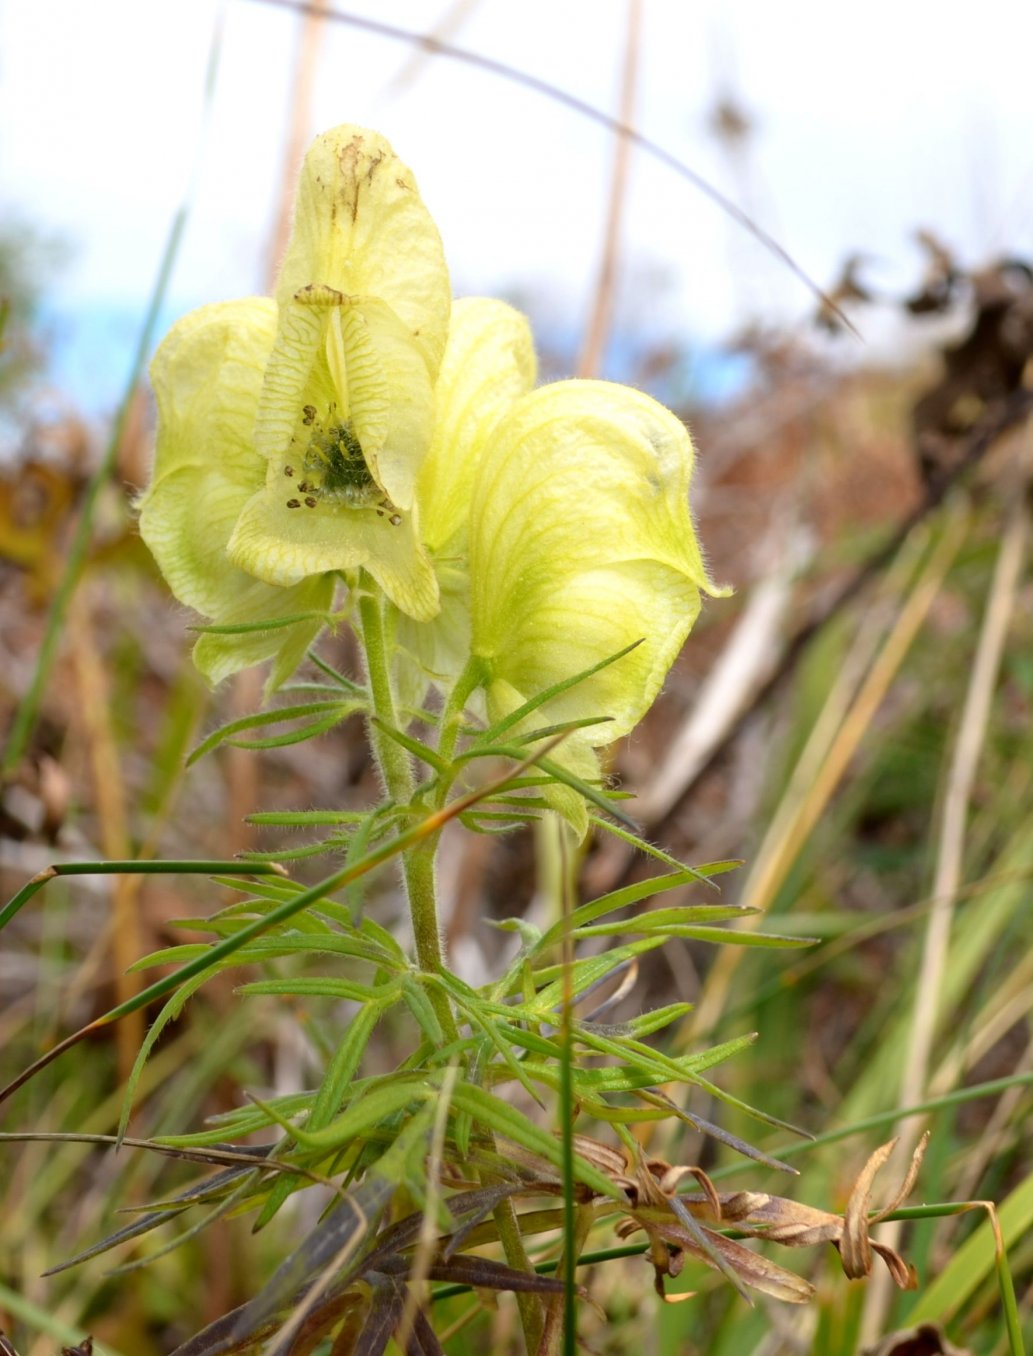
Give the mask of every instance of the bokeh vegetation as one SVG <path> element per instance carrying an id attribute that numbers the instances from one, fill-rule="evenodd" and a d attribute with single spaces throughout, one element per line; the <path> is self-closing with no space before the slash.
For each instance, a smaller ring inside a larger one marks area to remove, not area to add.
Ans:
<path id="1" fill-rule="evenodd" d="M 853 267 L 834 295 L 860 327 L 874 305 L 908 316 L 913 345 L 891 366 L 845 365 L 828 310 L 807 333 L 743 335 L 756 374 L 748 390 L 721 412 L 684 408 L 701 455 L 696 510 L 714 578 L 735 585 L 735 599 L 710 604 L 647 722 L 615 752 L 610 770 L 647 838 L 685 862 L 743 861 L 720 879 L 721 901 L 761 909 L 764 930 L 817 940 L 806 949 L 720 948 L 675 937 L 629 966 L 605 1019 L 614 1026 L 671 1003 L 694 1007 L 652 1043 L 671 1058 L 757 1031 L 756 1043 L 714 1073 L 723 1092 L 817 1137 L 812 1145 L 693 1091 L 686 1110 L 801 1170 L 795 1182 L 682 1121 L 636 1132 L 654 1158 L 703 1168 L 720 1191 L 768 1191 L 841 1213 L 871 1152 L 896 1134 L 902 1139 L 885 1177 L 899 1179 L 923 1129 L 932 1133 L 913 1200 L 939 1203 L 929 1215 L 886 1225 L 919 1275 L 915 1292 L 847 1279 L 820 1249 L 790 1255 L 818 1289 L 809 1306 L 748 1305 L 721 1276 L 690 1259 L 667 1291 L 697 1293 L 683 1304 L 662 1304 L 642 1255 L 601 1260 L 577 1274 L 594 1302 L 581 1304 L 579 1333 L 593 1350 L 720 1353 L 902 1351 L 1000 1353 L 1017 1348 L 1006 1328 L 1002 1276 L 1014 1283 L 1025 1340 L 1033 1336 L 1033 1167 L 1027 1145 L 1033 1073 L 1030 884 L 1033 867 L 1033 589 L 1029 574 L 1033 305 L 1030 268 L 1021 260 L 959 261 L 927 235 L 928 274 L 906 298 L 872 301 Z M 20 402 L 21 449 L 0 480 L 2 718 L 9 729 L 26 695 L 83 502 L 90 504 L 88 548 L 30 738 L 2 788 L 3 901 L 53 861 L 224 858 L 284 849 L 284 832 L 262 820 L 326 805 L 356 811 L 379 796 L 360 723 L 346 720 L 313 741 L 246 751 L 225 742 L 188 767 L 187 755 L 207 733 L 259 707 L 259 680 L 249 673 L 210 694 L 189 663 L 190 635 L 135 534 L 133 495 L 146 482 L 152 427 L 144 395 L 127 402 L 110 476 L 86 499 L 88 477 L 103 455 L 94 429 Z M 165 1252 L 182 1221 L 45 1279 L 41 1277 L 194 1180 L 198 1169 L 131 1143 L 187 1132 L 258 1097 L 290 1097 L 319 1083 L 328 1034 L 356 1009 L 234 987 L 270 977 L 257 966 L 211 981 L 161 1033 L 138 1080 L 126 1145 L 43 1138 L 1 1145 L 7 1186 L 0 1224 L 0 1312 L 22 1355 L 50 1353 L 94 1333 L 98 1352 L 164 1354 L 257 1292 L 319 1220 L 317 1193 L 301 1193 L 260 1232 L 230 1212 Z M 236 898 L 228 881 L 160 874 L 54 879 L 5 930 L 0 955 L 2 1081 L 142 987 L 139 958 L 201 937 L 180 921 L 210 914 Z M 504 970 L 511 934 L 490 924 L 525 916 L 545 929 L 558 921 L 564 894 L 548 833 L 535 825 L 501 836 L 448 832 L 439 869 L 448 949 L 458 973 L 475 985 Z M 117 1134 L 128 1081 L 155 1007 L 105 1029 L 41 1071 L 6 1107 L 5 1131 L 81 1137 Z M 517 1350 L 520 1322 L 511 1294 L 487 1304 L 464 1291 L 434 1304 L 434 1328 L 450 1353 Z M 577 863 L 578 903 L 644 878 L 647 864 L 618 838 L 597 836 Z M 370 1075 L 394 1068 L 412 1046 L 411 1025 L 399 1015 L 380 1027 L 363 1066 Z M 368 883 L 366 913 L 405 942 L 405 914 L 389 867 Z M 355 642 L 344 629 L 319 651 L 338 671 L 358 672 Z M 25 353 L 36 342 L 28 310 L 10 310 L 4 342 Z M 924 335 L 931 317 L 952 321 L 955 337 L 946 353 Z M 591 1234 L 585 1252 L 617 1247 L 609 1224 Z M 688 883 L 669 904 L 706 903 L 704 887 Z M 290 870 L 302 882 L 318 879 L 319 866 L 300 860 Z M 993 1247 L 997 1223 L 1009 1254 L 1003 1269 Z M 907 1347 L 889 1335 L 931 1325 Z M 546 1234 L 541 1261 L 556 1260 L 556 1239 Z"/>

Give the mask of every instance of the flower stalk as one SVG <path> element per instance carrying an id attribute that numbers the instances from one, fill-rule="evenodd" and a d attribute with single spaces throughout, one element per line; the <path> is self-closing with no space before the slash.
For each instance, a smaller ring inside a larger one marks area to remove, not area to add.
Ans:
<path id="1" fill-rule="evenodd" d="M 415 787 L 412 765 L 407 752 L 385 732 L 384 727 L 396 728 L 397 720 L 384 632 L 382 605 L 375 593 L 363 587 L 359 608 L 367 674 L 376 721 L 367 722 L 370 747 L 387 794 L 401 806 L 411 802 Z M 402 871 L 419 968 L 426 973 L 440 975 L 445 971 L 438 918 L 435 879 L 435 860 L 439 833 L 435 832 L 423 843 L 405 850 L 402 855 Z M 448 1044 L 458 1038 L 458 1031 L 448 997 L 437 984 L 429 988 L 429 998 Z"/>

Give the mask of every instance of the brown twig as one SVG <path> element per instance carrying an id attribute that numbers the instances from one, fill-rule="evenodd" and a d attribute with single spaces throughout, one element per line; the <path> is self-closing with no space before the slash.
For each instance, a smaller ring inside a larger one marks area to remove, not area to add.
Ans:
<path id="1" fill-rule="evenodd" d="M 598 376 L 601 368 L 613 313 L 621 228 L 625 205 L 631 144 L 626 135 L 620 133 L 616 138 L 603 247 L 594 293 L 592 310 L 576 375 L 583 378 Z M 642 11 L 642 0 L 629 0 L 620 104 L 620 122 L 630 126 L 634 117 L 639 60 Z"/>

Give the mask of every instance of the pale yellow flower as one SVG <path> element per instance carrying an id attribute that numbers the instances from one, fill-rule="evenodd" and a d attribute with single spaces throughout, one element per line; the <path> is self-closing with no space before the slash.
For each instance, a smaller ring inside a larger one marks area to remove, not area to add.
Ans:
<path id="1" fill-rule="evenodd" d="M 437 579 L 419 534 L 415 488 L 432 440 L 434 387 L 448 332 L 451 293 L 440 238 L 410 174 L 381 136 L 346 125 L 318 137 L 305 160 L 298 191 L 294 228 L 274 300 L 250 299 L 203 308 L 175 324 L 153 360 L 152 377 L 159 411 L 154 480 L 141 501 L 141 531 L 177 597 L 220 624 L 258 623 L 330 607 L 336 572 L 365 568 L 402 613 L 426 622 L 440 609 Z M 317 617 L 286 628 L 201 637 L 194 658 L 212 682 L 245 665 L 274 658 L 273 685 L 294 668 L 322 623 Z"/>

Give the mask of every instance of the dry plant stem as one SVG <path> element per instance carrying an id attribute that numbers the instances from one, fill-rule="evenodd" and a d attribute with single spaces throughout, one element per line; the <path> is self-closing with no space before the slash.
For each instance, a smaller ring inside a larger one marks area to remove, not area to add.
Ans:
<path id="1" fill-rule="evenodd" d="M 290 99 L 290 120 L 280 178 L 280 193 L 266 261 L 266 290 L 274 291 L 276 279 L 290 234 L 294 194 L 310 132 L 312 92 L 320 42 L 324 29 L 324 15 L 319 11 L 325 8 L 325 0 L 320 2 L 304 14 L 296 53 Z"/>
<path id="2" fill-rule="evenodd" d="M 92 623 L 89 590 L 81 608 L 73 614 L 73 651 L 95 788 L 101 844 L 105 857 L 119 859 L 129 857 L 128 813 L 116 737 L 110 720 L 112 701 L 103 662 L 97 650 Z M 130 1000 L 140 987 L 140 978 L 129 970 L 142 953 L 135 904 L 138 891 L 138 878 L 120 874 L 113 883 L 113 906 L 103 950 L 112 953 L 115 973 L 115 991 L 119 1003 Z M 126 1082 L 144 1035 L 143 1013 L 134 1013 L 116 1031 L 116 1047 L 120 1082 Z"/>
<path id="3" fill-rule="evenodd" d="M 648 827 L 666 819 L 693 783 L 715 747 L 737 723 L 755 691 L 773 669 L 786 627 L 785 618 L 790 604 L 797 564 L 791 551 L 774 560 L 752 590 L 729 639 L 701 685 L 692 708 L 667 749 L 658 769 L 638 796 L 635 807 L 637 819 Z M 631 861 L 634 851 L 625 846 L 623 861 Z"/>
<path id="4" fill-rule="evenodd" d="M 432 43 L 446 42 L 457 35 L 480 4 L 482 0 L 453 0 L 452 4 L 440 17 L 426 35 L 427 41 L 406 57 L 398 71 L 387 83 L 379 97 L 386 101 L 396 99 L 410 91 L 425 70 L 433 53 Z"/>
<path id="5" fill-rule="evenodd" d="M 943 536 L 898 615 L 891 632 L 868 671 L 854 701 L 837 722 L 834 735 L 822 735 L 815 748 L 809 741 L 790 783 L 788 799 L 777 814 L 744 890 L 744 902 L 764 912 L 770 905 L 838 785 L 924 621 L 968 528 L 968 511 L 958 510 L 947 519 Z M 714 962 L 699 1006 L 679 1034 L 687 1041 L 713 1029 L 723 1012 L 732 979 L 743 955 L 743 948 L 724 948 Z M 806 777 L 799 775 L 813 756 L 814 764 Z M 749 919 L 739 926 L 756 926 L 756 919 Z"/>
<path id="6" fill-rule="evenodd" d="M 437 913 L 434 864 L 438 835 L 434 834 L 427 842 L 404 850 L 402 867 L 418 962 L 423 972 L 441 974 L 444 968 Z M 359 606 L 367 671 L 374 711 L 381 724 L 395 728 L 397 723 L 385 644 L 381 605 L 378 597 L 364 590 Z M 368 726 L 370 745 L 386 790 L 393 800 L 402 805 L 410 801 L 415 789 L 413 770 L 407 752 L 371 721 Z M 448 1044 L 459 1038 L 448 996 L 434 985 L 428 992 Z"/>
<path id="7" fill-rule="evenodd" d="M 621 230 L 631 149 L 631 142 L 623 132 L 617 132 L 603 249 L 594 295 L 593 307 L 576 375 L 584 379 L 599 374 L 605 352 L 613 309 Z M 642 0 L 628 0 L 628 8 L 619 121 L 626 126 L 634 121 L 642 13 Z"/>
<path id="8" fill-rule="evenodd" d="M 260 764 L 251 750 L 231 747 L 226 750 L 226 765 L 228 800 L 228 846 L 233 854 L 241 853 L 254 846 L 256 833 L 246 819 L 259 802 L 259 780 Z M 258 669 L 248 668 L 233 676 L 230 703 L 231 716 L 235 718 L 249 714 L 261 705 L 261 679 Z"/>
<path id="9" fill-rule="evenodd" d="M 993 576 L 947 780 L 939 836 L 932 905 L 926 927 L 909 1041 L 900 1088 L 901 1104 L 920 1101 L 926 1085 L 933 1040 L 939 1015 L 940 993 L 947 965 L 954 908 L 961 887 L 968 811 L 980 755 L 984 745 L 1005 642 L 1015 606 L 1029 528 L 1029 509 L 1022 484 L 1015 487 Z M 879 1274 L 868 1291 L 862 1333 L 863 1340 L 870 1341 L 880 1334 L 892 1295 Z M 903 1128 L 897 1149 L 898 1161 L 907 1160 L 923 1127 L 917 1119 Z M 890 1226 L 884 1240 L 894 1247 L 899 1240 L 900 1223 Z"/>
<path id="10" fill-rule="evenodd" d="M 1001 986 L 981 1009 L 978 1022 L 964 1040 L 957 1040 L 927 1081 L 927 1092 L 933 1096 L 949 1091 L 1013 1028 L 1026 1021 L 1033 1006 L 1033 954 L 1027 953 L 1005 978 Z M 962 902 L 963 893 L 959 890 L 954 903 Z M 962 1194 L 971 1195 L 974 1190 Z"/>
<path id="11" fill-rule="evenodd" d="M 1016 1114 L 1018 1105 L 1026 1094 L 1027 1088 L 1018 1083 L 1006 1090 L 997 1101 L 990 1119 L 981 1132 L 979 1142 L 971 1146 L 966 1156 L 964 1170 L 955 1184 L 955 1191 L 960 1198 L 968 1198 L 973 1195 L 989 1163 L 1001 1153 L 1002 1145 L 1014 1127 L 1023 1123 Z M 1015 1072 L 1019 1074 L 1028 1073 L 1033 1069 L 1033 1039 L 1027 1043 L 1022 1056 L 1016 1065 Z"/>
<path id="12" fill-rule="evenodd" d="M 181 204 L 173 217 L 130 368 L 127 385 L 111 429 L 105 450 L 87 486 L 62 575 L 52 602 L 47 625 L 28 690 L 23 695 L 10 730 L 0 769 L 0 777 L 5 778 L 13 772 L 26 750 L 33 731 L 73 597 L 82 576 L 90 546 L 98 497 L 112 475 L 148 355 L 151 351 L 159 317 L 187 221 L 200 168 L 201 157 L 213 105 L 223 23 L 220 13 L 214 23 L 205 81 L 201 128 L 190 178 Z"/>

